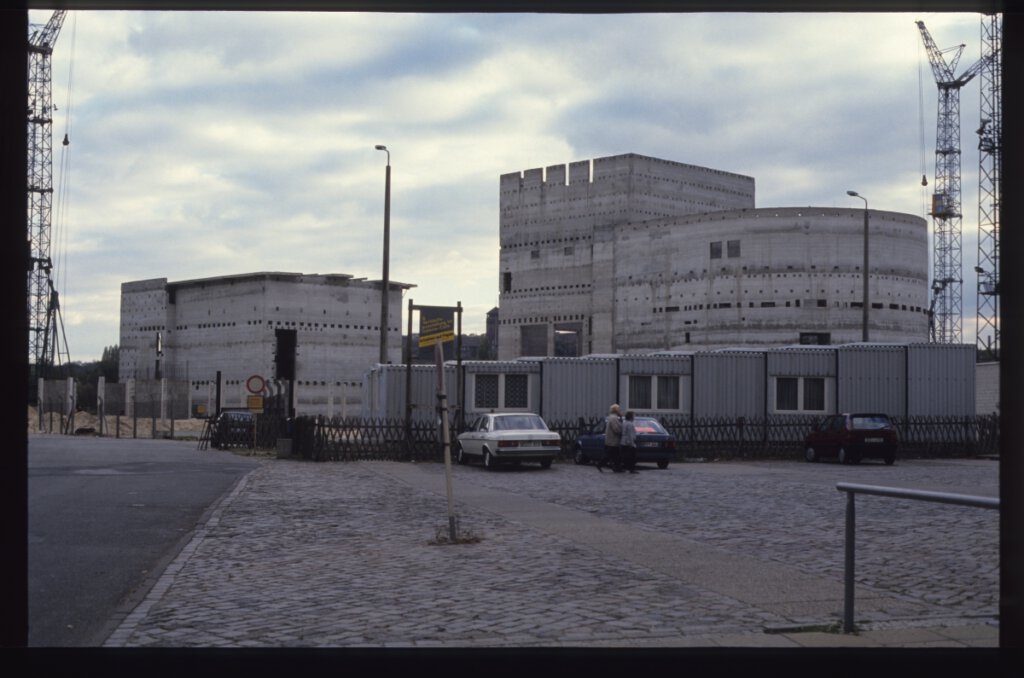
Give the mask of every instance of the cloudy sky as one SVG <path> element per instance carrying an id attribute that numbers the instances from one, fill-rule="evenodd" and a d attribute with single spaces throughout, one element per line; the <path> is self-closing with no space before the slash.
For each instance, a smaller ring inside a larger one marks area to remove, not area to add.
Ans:
<path id="1" fill-rule="evenodd" d="M 71 11 L 58 38 L 53 56 L 54 146 L 53 252 L 71 360 L 97 360 L 105 346 L 118 344 L 120 283 L 150 278 L 181 280 L 263 271 L 343 274 L 380 279 L 386 155 L 373 146 L 388 145 L 392 168 L 390 279 L 417 285 L 406 296 L 421 305 L 464 305 L 464 331 L 483 332 L 485 313 L 498 302 L 498 181 L 503 173 L 631 152 L 755 177 L 757 206 L 863 206 L 845 191 L 858 190 L 874 208 L 927 216 L 922 173 L 933 183 L 937 93 L 915 21 L 923 20 L 940 49 L 966 43 L 958 74 L 980 57 L 980 15 L 970 13 L 870 14 L 427 14 Z M 974 342 L 979 86 L 975 79 L 961 91 L 964 342 Z M 52 12 L 32 10 L 30 22 L 44 24 Z"/>

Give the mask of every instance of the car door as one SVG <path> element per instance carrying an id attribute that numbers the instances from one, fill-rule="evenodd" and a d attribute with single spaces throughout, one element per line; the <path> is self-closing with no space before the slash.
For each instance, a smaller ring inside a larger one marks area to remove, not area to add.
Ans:
<path id="1" fill-rule="evenodd" d="M 482 455 L 482 445 L 488 431 L 490 418 L 486 416 L 479 416 L 471 429 L 460 437 L 464 452 L 471 455 Z"/>
<path id="2" fill-rule="evenodd" d="M 833 414 L 823 418 L 808 438 L 808 446 L 815 448 L 821 455 L 832 450 L 833 446 L 831 439 L 833 423 L 836 418 Z"/>
<path id="3" fill-rule="evenodd" d="M 847 417 L 844 415 L 836 415 L 832 418 L 827 437 L 827 450 L 831 453 L 838 453 L 839 448 L 844 444 L 846 435 L 847 423 Z"/>
<path id="4" fill-rule="evenodd" d="M 602 420 L 593 429 L 593 434 L 588 441 L 588 452 L 591 456 L 600 457 L 604 455 L 605 441 L 605 431 L 607 424 L 607 420 Z"/>

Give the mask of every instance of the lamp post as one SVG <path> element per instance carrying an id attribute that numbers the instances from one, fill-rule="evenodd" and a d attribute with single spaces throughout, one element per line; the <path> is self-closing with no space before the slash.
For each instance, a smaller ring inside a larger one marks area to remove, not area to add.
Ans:
<path id="1" fill-rule="evenodd" d="M 869 264 L 869 221 L 868 200 L 856 192 L 848 189 L 847 194 L 853 197 L 858 197 L 864 201 L 863 257 L 863 268 L 862 272 L 863 278 L 862 321 L 862 342 L 869 342 L 869 332 L 868 328 L 869 318 L 869 296 L 868 292 L 869 278 L 868 270 Z"/>
<path id="2" fill-rule="evenodd" d="M 390 220 L 390 190 L 391 176 L 390 153 L 385 145 L 376 145 L 375 149 L 387 153 L 385 188 L 384 230 L 383 241 L 383 261 L 381 307 L 379 360 L 380 364 L 387 364 L 387 339 L 389 288 L 389 242 Z"/>

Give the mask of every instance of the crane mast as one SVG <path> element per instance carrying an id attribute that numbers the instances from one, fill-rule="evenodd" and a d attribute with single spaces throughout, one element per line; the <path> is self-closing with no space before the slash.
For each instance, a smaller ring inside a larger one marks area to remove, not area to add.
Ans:
<path id="1" fill-rule="evenodd" d="M 943 51 L 939 50 L 922 21 L 915 22 L 921 34 L 938 90 L 938 113 L 935 155 L 935 178 L 930 215 L 933 219 L 933 273 L 930 327 L 931 341 L 941 343 L 960 343 L 962 339 L 962 242 L 960 112 L 960 90 L 979 72 L 982 62 L 978 62 L 956 77 L 955 70 L 965 45 L 953 49 L 953 55 L 948 65 Z"/>
<path id="2" fill-rule="evenodd" d="M 1002 27 L 1001 14 L 982 15 L 981 22 L 982 56 L 984 63 L 979 73 L 981 92 L 980 102 L 979 151 L 979 191 L 977 272 L 977 346 L 980 354 L 991 360 L 998 360 L 1000 347 L 999 316 L 999 238 L 1001 203 L 1002 137 L 1001 92 L 1002 77 L 1001 60 L 1001 45 Z"/>
<path id="3" fill-rule="evenodd" d="M 28 39 L 27 178 L 28 246 L 30 256 L 28 276 L 28 315 L 30 364 L 35 366 L 36 376 L 44 376 L 48 367 L 67 350 L 62 351 L 58 342 L 59 304 L 52 280 L 53 263 L 51 259 L 51 213 L 53 192 L 52 175 L 52 126 L 51 57 L 53 48 L 67 12 L 58 9 L 44 26 L 31 28 Z"/>

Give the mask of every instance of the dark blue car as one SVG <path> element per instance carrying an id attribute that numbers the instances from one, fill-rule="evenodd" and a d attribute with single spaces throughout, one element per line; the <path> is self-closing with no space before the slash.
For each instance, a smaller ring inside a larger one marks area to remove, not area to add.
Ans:
<path id="1" fill-rule="evenodd" d="M 650 417 L 639 417 L 635 418 L 637 457 L 637 462 L 655 462 L 660 469 L 666 469 L 674 457 L 676 449 L 676 438 L 662 426 L 657 419 Z M 577 439 L 574 457 L 575 464 L 587 464 L 604 459 L 605 430 L 606 422 L 602 421 L 588 431 L 582 431 Z"/>

